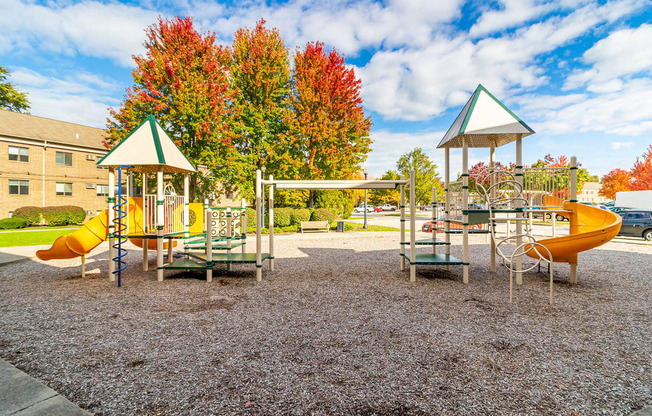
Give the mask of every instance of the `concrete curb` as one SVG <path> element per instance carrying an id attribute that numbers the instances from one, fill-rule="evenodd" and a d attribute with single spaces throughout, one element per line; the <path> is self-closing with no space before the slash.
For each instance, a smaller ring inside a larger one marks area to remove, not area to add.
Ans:
<path id="1" fill-rule="evenodd" d="M 57 416 L 61 415 L 80 416 L 92 415 L 80 408 L 56 392 L 0 358 L 0 398 L 0 416 L 33 416 L 40 415 Z"/>

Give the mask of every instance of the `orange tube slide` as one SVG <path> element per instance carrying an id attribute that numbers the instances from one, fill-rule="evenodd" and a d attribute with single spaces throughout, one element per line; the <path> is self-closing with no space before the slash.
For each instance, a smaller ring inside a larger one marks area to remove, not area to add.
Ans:
<path id="1" fill-rule="evenodd" d="M 54 242 L 51 248 L 47 250 L 38 250 L 35 255 L 40 259 L 45 261 L 53 259 L 68 259 L 87 255 L 96 247 L 106 239 L 108 235 L 108 215 L 106 209 L 98 215 L 86 223 L 74 232 L 68 235 L 58 237 Z"/>
<path id="2" fill-rule="evenodd" d="M 571 212 L 559 213 L 568 218 L 570 223 L 570 230 L 569 235 L 560 237 L 538 240 L 537 243 L 544 245 L 551 253 L 553 261 L 576 264 L 578 253 L 603 245 L 615 237 L 621 229 L 622 217 L 610 211 L 587 205 L 566 201 L 553 197 L 546 197 L 544 201 L 545 205 L 550 207 L 563 205 L 563 209 Z M 537 254 L 533 251 L 527 251 L 529 257 L 538 258 Z"/>

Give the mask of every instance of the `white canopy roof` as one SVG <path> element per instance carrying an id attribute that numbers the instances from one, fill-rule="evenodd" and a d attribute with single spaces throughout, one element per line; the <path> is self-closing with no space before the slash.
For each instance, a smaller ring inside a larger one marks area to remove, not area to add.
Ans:
<path id="1" fill-rule="evenodd" d="M 275 180 L 271 181 L 267 180 L 262 180 L 263 185 L 275 185 L 277 189 L 298 189 L 303 190 L 318 189 L 322 190 L 329 189 L 341 190 L 342 189 L 394 189 L 399 186 L 408 184 L 410 180 Z"/>
<path id="2" fill-rule="evenodd" d="M 196 172 L 196 168 L 190 162 L 154 118 L 151 114 L 135 129 L 114 147 L 110 152 L 97 162 L 97 166 L 116 167 L 123 165 L 128 165 L 132 166 L 131 170 L 139 172 L 157 172 L 161 166 L 164 172 L 172 173 L 187 172 Z"/>
<path id="3" fill-rule="evenodd" d="M 466 138 L 469 147 L 498 147 L 516 140 L 517 135 L 524 137 L 535 133 L 532 129 L 481 85 L 479 85 L 437 147 L 442 148 L 462 148 L 462 138 Z"/>

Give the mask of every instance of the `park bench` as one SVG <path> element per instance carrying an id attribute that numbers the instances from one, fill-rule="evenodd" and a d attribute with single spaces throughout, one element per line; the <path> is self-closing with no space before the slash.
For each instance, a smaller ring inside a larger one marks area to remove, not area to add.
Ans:
<path id="1" fill-rule="evenodd" d="M 301 221 L 301 234 L 307 231 L 311 231 L 315 232 L 324 231 L 328 232 L 330 228 L 330 225 L 328 221 Z"/>

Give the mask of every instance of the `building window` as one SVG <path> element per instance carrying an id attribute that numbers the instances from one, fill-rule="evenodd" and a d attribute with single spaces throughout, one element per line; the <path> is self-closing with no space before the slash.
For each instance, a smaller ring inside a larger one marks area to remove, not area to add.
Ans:
<path id="1" fill-rule="evenodd" d="M 56 154 L 56 163 L 57 165 L 68 166 L 72 166 L 72 153 L 65 152 L 61 152 L 57 151 Z"/>
<path id="2" fill-rule="evenodd" d="M 72 183 L 56 183 L 56 195 L 61 196 L 72 196 Z"/>
<path id="3" fill-rule="evenodd" d="M 9 146 L 8 149 L 9 156 L 9 160 L 16 161 L 25 162 L 29 162 L 29 149 L 24 147 Z"/>
<path id="4" fill-rule="evenodd" d="M 29 181 L 25 180 L 9 180 L 9 195 L 29 195 Z"/>
<path id="5" fill-rule="evenodd" d="M 96 185 L 96 190 L 97 196 L 108 196 L 109 186 L 110 185 L 98 185 L 100 184 Z"/>

